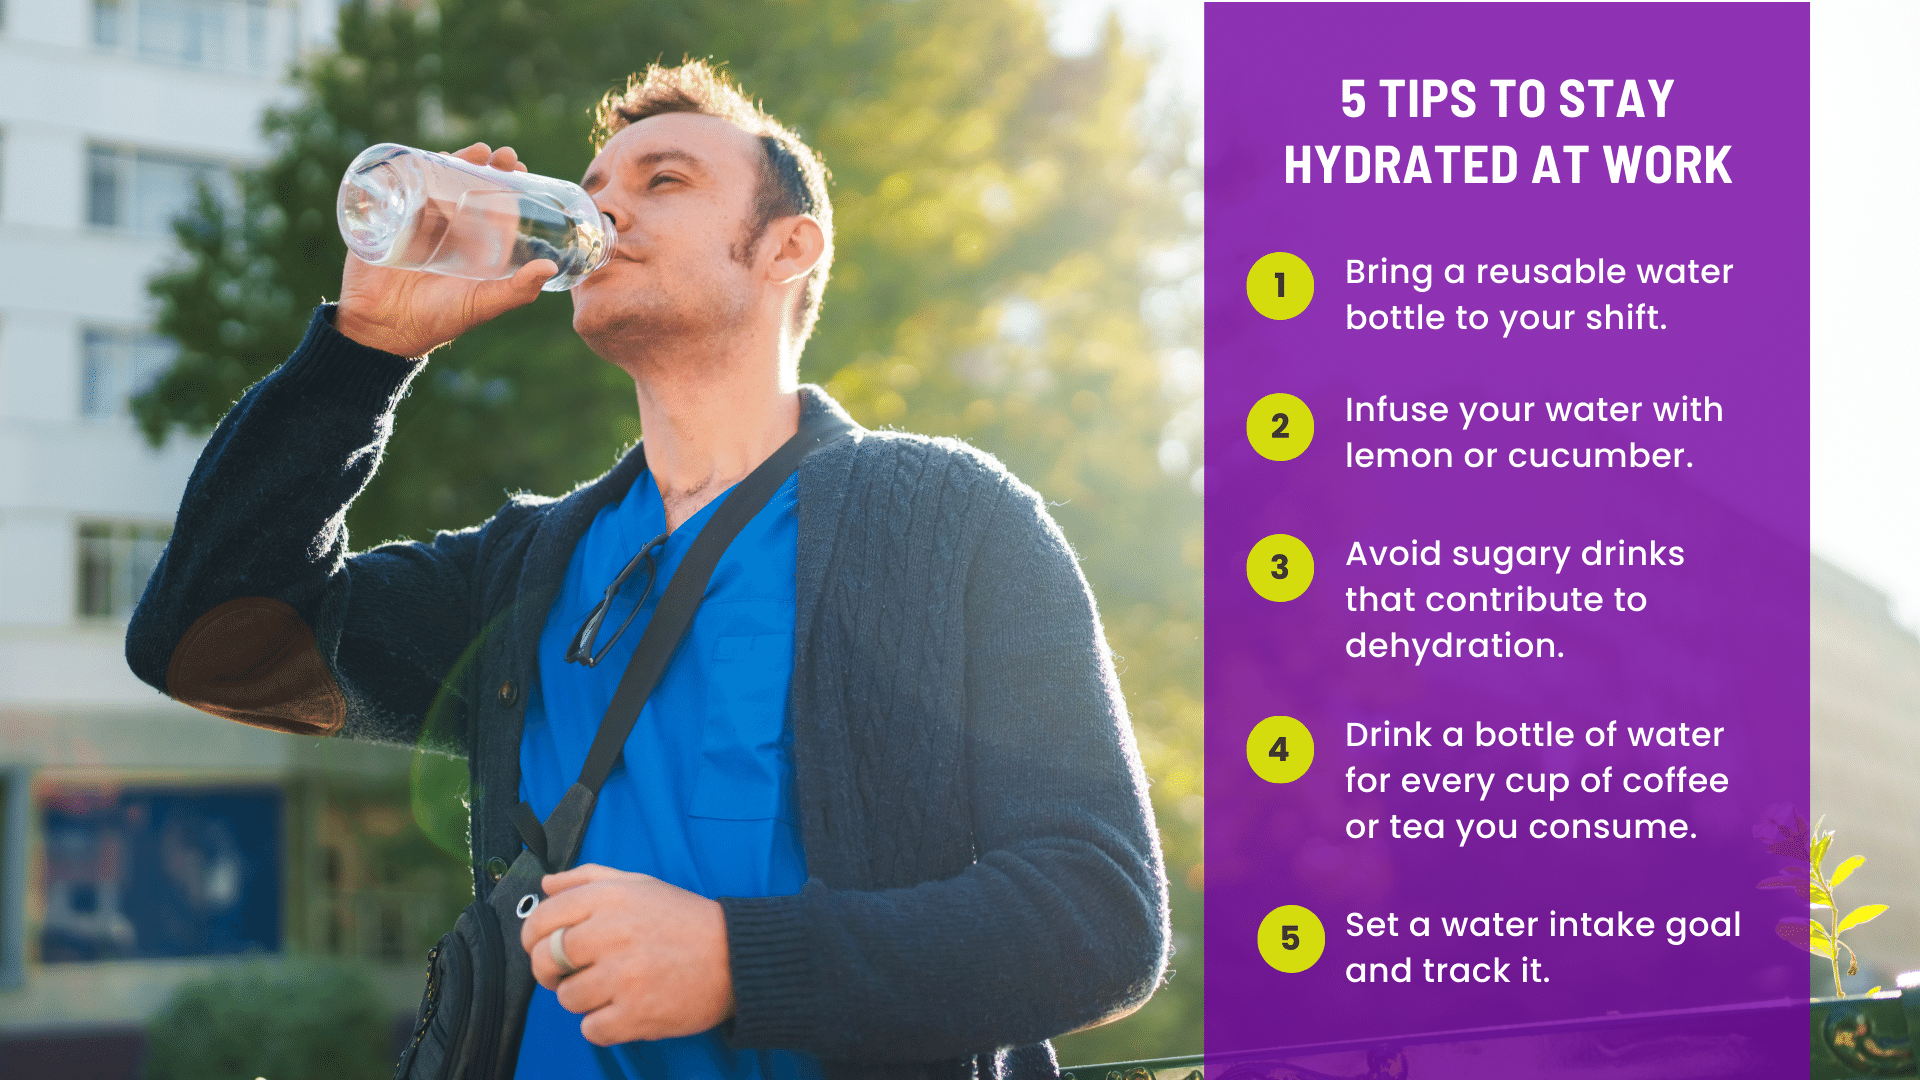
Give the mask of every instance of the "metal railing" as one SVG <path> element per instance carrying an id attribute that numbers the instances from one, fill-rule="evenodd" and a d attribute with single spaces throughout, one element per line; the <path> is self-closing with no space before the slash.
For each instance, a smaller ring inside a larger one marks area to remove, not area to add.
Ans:
<path id="1" fill-rule="evenodd" d="M 1202 1055 L 1184 1056 L 1128 1062 L 1079 1066 L 1063 1069 L 1063 1080 L 1204 1080 L 1204 1064 Z"/>
<path id="2" fill-rule="evenodd" d="M 1065 1067 L 1067 1080 L 1209 1080 L 1288 1080 L 1421 1080 L 1422 1075 L 1547 1076 L 1573 1059 L 1609 1061 L 1609 1076 L 1701 1080 L 1732 1080 L 1779 1067 L 1779 1061 L 1764 1060 L 1766 1042 L 1777 1046 L 1779 1025 L 1802 1015 L 1809 1019 L 1809 1080 L 1855 1080 L 1862 1077 L 1920 1078 L 1920 989 L 1844 998 L 1814 999 L 1809 1005 L 1791 1000 L 1412 1035 L 1400 1039 L 1302 1046 L 1218 1056 L 1210 1063 L 1198 1055 Z M 1775 1033 L 1771 1040 L 1754 1037 L 1757 1032 Z M 1472 1062 L 1478 1073 L 1458 1071 Z"/>

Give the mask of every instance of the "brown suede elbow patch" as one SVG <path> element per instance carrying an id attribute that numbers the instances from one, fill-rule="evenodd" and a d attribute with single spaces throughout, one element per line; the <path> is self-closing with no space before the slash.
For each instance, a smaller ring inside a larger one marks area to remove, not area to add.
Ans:
<path id="1" fill-rule="evenodd" d="M 345 699 L 326 668 L 311 630 L 289 604 L 268 597 L 245 597 L 225 602 L 197 619 L 182 637 L 172 653 L 167 674 L 168 693 L 177 700 L 209 713 L 252 726 L 293 734 L 327 736 L 339 731 L 345 720 Z"/>

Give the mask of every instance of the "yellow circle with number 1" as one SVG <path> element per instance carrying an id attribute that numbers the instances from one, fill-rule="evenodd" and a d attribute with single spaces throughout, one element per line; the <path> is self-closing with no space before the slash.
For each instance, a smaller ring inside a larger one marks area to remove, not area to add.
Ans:
<path id="1" fill-rule="evenodd" d="M 1314 298 L 1314 280 L 1312 272 L 1302 259 L 1288 252 L 1274 252 L 1259 258 L 1249 270 L 1246 281 L 1247 296 L 1252 305 L 1261 315 L 1273 320 L 1287 320 L 1301 314 Z"/>
<path id="2" fill-rule="evenodd" d="M 1314 561 L 1311 552 L 1303 542 L 1291 535 L 1278 534 L 1268 536 L 1258 542 L 1249 553 L 1246 566 L 1248 579 L 1254 591 L 1267 600 L 1278 602 L 1292 601 L 1305 592 L 1312 582 L 1314 571 Z"/>
<path id="3" fill-rule="evenodd" d="M 1254 773 L 1267 782 L 1281 784 L 1293 782 L 1305 774 L 1313 762 L 1315 750 L 1313 737 L 1305 725 L 1295 718 L 1284 716 L 1272 716 L 1263 720 L 1252 729 L 1246 744 L 1247 759 Z"/>
<path id="4" fill-rule="evenodd" d="M 1246 424 L 1247 437 L 1252 448 L 1264 458 L 1275 461 L 1287 461 L 1299 456 L 1311 444 L 1315 431 L 1313 413 L 1296 395 L 1275 392 L 1258 400 L 1248 414 Z"/>
<path id="5" fill-rule="evenodd" d="M 1257 947 L 1262 957 L 1271 967 L 1286 973 L 1305 972 L 1320 959 L 1325 947 L 1324 925 L 1312 911 L 1297 905 L 1288 905 L 1272 910 L 1261 922 L 1257 936 Z"/>

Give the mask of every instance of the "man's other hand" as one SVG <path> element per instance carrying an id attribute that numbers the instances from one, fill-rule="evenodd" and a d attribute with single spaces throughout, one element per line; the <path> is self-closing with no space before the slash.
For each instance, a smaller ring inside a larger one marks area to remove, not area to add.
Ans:
<path id="1" fill-rule="evenodd" d="M 532 260 L 507 280 L 476 281 L 423 271 L 402 270 L 370 265 L 349 252 L 346 260 L 334 328 L 360 344 L 405 357 L 420 357 L 479 325 L 538 298 L 541 284 L 558 272 L 557 263 L 546 259 Z M 452 154 L 468 162 L 508 171 L 528 171 L 510 146 L 494 151 L 481 142 Z"/>
<path id="2" fill-rule="evenodd" d="M 733 1013 L 733 998 L 724 914 L 718 903 L 646 875 L 588 864 L 542 879 L 547 897 L 521 925 L 521 940 L 539 984 L 555 991 L 563 1008 L 584 1015 L 580 1030 L 587 1040 L 602 1047 L 641 1039 L 655 1040 L 696 1034 L 714 1027 Z M 564 977 L 549 950 L 548 936 L 564 927 L 563 952 L 577 971 Z"/>

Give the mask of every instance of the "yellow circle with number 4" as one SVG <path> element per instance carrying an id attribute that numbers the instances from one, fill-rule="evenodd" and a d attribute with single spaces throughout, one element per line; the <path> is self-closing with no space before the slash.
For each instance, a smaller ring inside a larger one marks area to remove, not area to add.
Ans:
<path id="1" fill-rule="evenodd" d="M 1246 432 L 1251 447 L 1264 458 L 1275 461 L 1287 461 L 1299 456 L 1311 444 L 1315 431 L 1313 414 L 1301 399 L 1287 393 L 1273 393 L 1260 398 L 1247 415 Z"/>
<path id="2" fill-rule="evenodd" d="M 1261 922 L 1257 936 L 1257 947 L 1262 957 L 1272 967 L 1285 973 L 1300 973 L 1310 968 L 1321 958 L 1325 945 L 1325 933 L 1322 923 L 1312 911 L 1297 905 L 1288 905 L 1272 910 Z"/>
<path id="3" fill-rule="evenodd" d="M 1304 775 L 1312 763 L 1315 752 L 1313 736 L 1303 723 L 1294 718 L 1286 716 L 1272 716 L 1263 720 L 1252 729 L 1246 744 L 1247 759 L 1254 772 L 1263 780 L 1277 784 L 1290 783 Z"/>
<path id="4" fill-rule="evenodd" d="M 1262 315 L 1273 320 L 1287 320 L 1301 314 L 1314 297 L 1314 280 L 1312 272 L 1302 259 L 1288 252 L 1273 252 L 1258 259 L 1249 270 L 1246 281 L 1247 296 L 1251 304 Z"/>
<path id="5" fill-rule="evenodd" d="M 1249 583 L 1260 596 L 1274 602 L 1292 601 L 1305 592 L 1312 582 L 1314 571 L 1313 556 L 1305 544 L 1293 536 L 1275 533 L 1260 540 L 1249 553 L 1246 566 Z"/>

